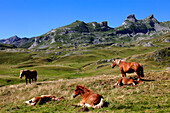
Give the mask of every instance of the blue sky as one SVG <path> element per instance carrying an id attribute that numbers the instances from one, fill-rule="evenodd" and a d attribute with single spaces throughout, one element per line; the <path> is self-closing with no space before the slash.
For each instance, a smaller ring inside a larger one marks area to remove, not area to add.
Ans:
<path id="1" fill-rule="evenodd" d="M 28 38 L 41 35 L 51 30 L 62 26 L 67 25 L 77 20 L 83 21 L 87 23 L 87 22 L 91 22 L 95 21 L 98 22 L 104 21 L 108 21 L 108 25 L 111 27 L 115 27 L 120 26 L 126 17 L 130 14 L 134 14 L 138 20 L 145 18 L 153 13 L 156 19 L 161 22 L 166 21 L 170 21 L 170 0 L 0 0 L 0 39 L 7 38 L 16 35 L 22 38 L 27 36 Z"/>

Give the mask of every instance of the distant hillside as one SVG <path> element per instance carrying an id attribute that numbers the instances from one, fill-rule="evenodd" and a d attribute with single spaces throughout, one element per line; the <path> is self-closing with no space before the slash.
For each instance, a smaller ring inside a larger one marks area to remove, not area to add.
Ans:
<path id="1" fill-rule="evenodd" d="M 13 48 L 18 48 L 16 46 L 7 44 L 0 44 L 0 50 L 2 50 L 10 48 L 10 49 Z"/>
<path id="2" fill-rule="evenodd" d="M 121 26 L 114 28 L 109 27 L 107 21 L 102 22 L 98 23 L 96 22 L 84 23 L 86 22 L 76 20 L 76 21 L 68 25 L 54 29 L 40 36 L 31 38 L 20 38 L 16 36 L 11 37 L 8 39 L 0 40 L 0 43 L 8 44 L 12 44 L 18 47 L 22 47 L 31 49 L 34 48 L 41 49 L 45 48 L 62 46 L 66 47 L 71 46 L 75 47 L 80 46 L 85 46 L 91 44 L 109 43 L 126 42 L 139 41 L 145 39 L 151 39 L 166 33 L 169 32 L 170 28 L 170 21 L 164 22 L 160 22 L 155 19 L 153 15 L 151 15 L 145 18 L 146 19 L 138 20 L 136 19 L 134 14 L 131 14 L 126 18 Z"/>
<path id="3" fill-rule="evenodd" d="M 13 36 L 7 39 L 4 39 L 0 40 L 0 43 L 3 44 L 8 44 L 13 45 L 17 47 L 21 47 L 22 45 L 23 48 L 27 48 L 31 46 L 34 41 L 34 39 L 32 38 L 21 38 L 15 35 L 16 36 Z"/>

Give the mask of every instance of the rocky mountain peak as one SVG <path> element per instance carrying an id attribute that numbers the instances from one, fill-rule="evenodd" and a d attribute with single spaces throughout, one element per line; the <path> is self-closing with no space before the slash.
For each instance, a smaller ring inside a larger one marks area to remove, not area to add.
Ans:
<path id="1" fill-rule="evenodd" d="M 76 26 L 85 25 L 86 23 L 82 21 L 77 20 L 71 24 L 69 24 L 74 26 L 75 25 Z"/>
<path id="2" fill-rule="evenodd" d="M 15 41 L 19 40 L 20 38 L 16 35 L 14 36 L 13 36 L 9 38 L 12 42 Z"/>
<path id="3" fill-rule="evenodd" d="M 131 14 L 126 17 L 127 20 L 131 19 L 135 19 L 136 21 L 135 15 L 133 14 Z"/>
<path id="4" fill-rule="evenodd" d="M 151 15 L 145 18 L 144 20 L 150 20 L 154 23 L 160 23 L 156 20 L 158 19 L 155 19 L 153 14 L 151 14 Z"/>
<path id="5" fill-rule="evenodd" d="M 152 14 L 146 18 L 151 19 L 155 18 L 154 17 L 154 15 Z"/>
<path id="6" fill-rule="evenodd" d="M 102 26 L 108 27 L 108 25 L 107 21 L 103 21 L 103 22 L 98 23 Z"/>
<path id="7" fill-rule="evenodd" d="M 130 22 L 136 23 L 135 22 L 138 20 L 136 19 L 134 14 L 129 14 L 131 15 L 128 15 L 123 23 L 123 25 L 125 25 L 129 23 Z"/>
<path id="8" fill-rule="evenodd" d="M 21 39 L 20 37 L 19 39 L 19 37 L 15 35 L 16 36 L 9 37 L 11 38 L 1 40 L 0 42 L 4 44 L 10 44 Z"/>

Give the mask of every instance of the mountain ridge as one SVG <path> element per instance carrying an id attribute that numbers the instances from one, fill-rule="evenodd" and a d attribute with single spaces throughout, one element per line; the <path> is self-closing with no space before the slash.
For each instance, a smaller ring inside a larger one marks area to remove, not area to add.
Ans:
<path id="1" fill-rule="evenodd" d="M 113 28 L 108 26 L 108 22 L 107 21 L 99 22 L 101 23 L 93 22 L 85 23 L 85 22 L 77 20 L 71 24 L 53 29 L 46 33 L 42 35 L 36 37 L 28 38 L 20 38 L 16 36 L 11 37 L 7 39 L 0 40 L 0 43 L 6 44 L 10 44 L 14 45 L 18 47 L 22 47 L 31 49 L 35 48 L 40 49 L 44 48 L 49 47 L 52 45 L 56 45 L 59 46 L 63 45 L 72 46 L 80 46 L 84 44 L 93 44 L 108 43 L 112 42 L 113 43 L 122 41 L 123 42 L 128 42 L 138 40 L 140 40 L 140 37 L 148 37 L 153 38 L 154 36 L 153 35 L 165 34 L 165 33 L 169 32 L 170 28 L 170 23 L 169 21 L 165 22 L 160 22 L 155 19 L 153 14 L 152 14 L 145 18 L 140 20 L 137 20 L 134 14 L 130 14 L 132 15 L 128 15 L 121 25 L 119 27 Z"/>

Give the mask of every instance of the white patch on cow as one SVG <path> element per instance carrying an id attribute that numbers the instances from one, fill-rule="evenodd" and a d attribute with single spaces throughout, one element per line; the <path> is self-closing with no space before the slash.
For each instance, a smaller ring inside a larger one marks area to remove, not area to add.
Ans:
<path id="1" fill-rule="evenodd" d="M 91 105 L 89 104 L 84 104 L 86 105 L 84 106 L 91 107 Z"/>
<path id="2" fill-rule="evenodd" d="M 104 100 L 105 99 L 101 98 L 100 103 L 92 107 L 94 108 L 97 109 L 95 108 L 100 109 L 104 104 Z"/>
<path id="3" fill-rule="evenodd" d="M 41 95 L 41 97 L 48 97 L 52 95 L 50 95 Z"/>
<path id="4" fill-rule="evenodd" d="M 33 106 L 37 103 L 33 102 L 32 101 L 31 106 Z"/>
<path id="5" fill-rule="evenodd" d="M 25 101 L 26 104 L 30 104 L 30 101 Z"/>
<path id="6" fill-rule="evenodd" d="M 118 82 L 118 81 L 113 85 L 119 85 Z"/>
<path id="7" fill-rule="evenodd" d="M 115 63 L 118 65 L 119 65 L 121 60 L 119 59 L 115 59 Z"/>
<path id="8" fill-rule="evenodd" d="M 83 106 L 85 104 L 82 104 L 78 103 L 78 106 Z"/>
<path id="9" fill-rule="evenodd" d="M 21 73 L 20 71 L 20 79 L 21 77 L 22 71 Z"/>

